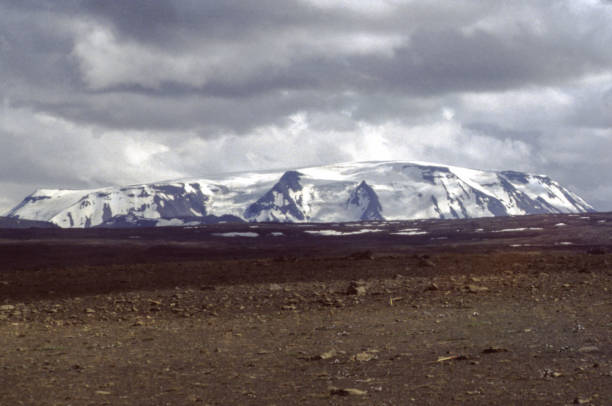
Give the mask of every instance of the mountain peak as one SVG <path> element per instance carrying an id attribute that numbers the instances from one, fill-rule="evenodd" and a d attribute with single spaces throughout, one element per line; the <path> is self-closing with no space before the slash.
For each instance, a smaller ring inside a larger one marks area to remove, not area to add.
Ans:
<path id="1" fill-rule="evenodd" d="M 287 171 L 281 177 L 277 183 L 265 194 L 254 203 L 247 208 L 244 214 L 245 218 L 252 221 L 278 221 L 282 222 L 291 221 L 303 221 L 307 219 L 303 207 L 304 202 L 304 198 L 302 193 L 303 187 L 300 183 L 300 179 L 304 175 L 296 171 Z"/>
<path id="2" fill-rule="evenodd" d="M 364 179 L 351 194 L 346 204 L 347 208 L 354 207 L 361 212 L 359 219 L 363 221 L 384 220 L 384 218 L 381 213 L 382 209 L 378 196 L 374 190 L 369 186 Z"/>
<path id="3" fill-rule="evenodd" d="M 284 171 L 250 172 L 220 176 L 213 179 L 194 179 L 88 190 L 38 190 L 9 212 L 9 216 L 16 218 L 49 221 L 63 227 L 134 226 L 197 224 L 225 221 L 326 222 L 372 220 L 396 220 L 420 218 L 460 218 L 547 213 L 580 213 L 594 210 L 585 201 L 546 176 L 513 171 L 484 171 L 437 164 L 406 161 L 371 161 L 367 162 L 352 162 Z"/>

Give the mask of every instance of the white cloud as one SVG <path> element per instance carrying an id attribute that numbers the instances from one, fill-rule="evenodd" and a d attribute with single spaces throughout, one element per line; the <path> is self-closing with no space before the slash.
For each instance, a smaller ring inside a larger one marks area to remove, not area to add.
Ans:
<path id="1" fill-rule="evenodd" d="M 298 28 L 291 28 L 274 36 L 253 34 L 248 40 L 222 42 L 211 40 L 193 44 L 183 49 L 170 50 L 129 40 L 121 39 L 108 27 L 101 25 L 81 24 L 78 29 L 73 54 L 78 62 L 83 79 L 91 89 L 100 90 L 125 85 L 135 85 L 155 89 L 168 82 L 200 88 L 213 79 L 222 82 L 229 80 L 244 80 L 263 69 L 282 69 L 292 62 L 305 56 L 325 55 L 333 51 L 339 55 L 380 55 L 390 57 L 396 47 L 405 42 L 403 34 L 352 31 L 346 32 L 328 31 L 322 30 L 316 38 L 308 31 Z"/>

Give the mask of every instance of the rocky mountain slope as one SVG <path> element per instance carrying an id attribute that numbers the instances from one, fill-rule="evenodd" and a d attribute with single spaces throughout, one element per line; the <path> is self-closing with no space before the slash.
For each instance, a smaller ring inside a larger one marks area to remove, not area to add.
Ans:
<path id="1" fill-rule="evenodd" d="M 91 190 L 38 190 L 9 212 L 9 217 L 53 222 L 59 226 L 85 228 L 97 226 L 110 227 L 193 225 L 223 222 L 332 222 L 434 218 L 463 218 L 547 213 L 576 213 L 593 211 L 592 207 L 582 199 L 546 176 L 510 171 L 482 171 L 443 165 L 416 162 L 384 161 L 348 163 L 286 171 L 249 172 L 198 179 L 181 180 L 120 187 L 110 187 Z"/>
<path id="2" fill-rule="evenodd" d="M 10 229 L 19 228 L 57 228 L 57 225 L 49 222 L 43 221 L 26 220 L 18 218 L 0 217 L 0 228 L 12 228 Z"/>

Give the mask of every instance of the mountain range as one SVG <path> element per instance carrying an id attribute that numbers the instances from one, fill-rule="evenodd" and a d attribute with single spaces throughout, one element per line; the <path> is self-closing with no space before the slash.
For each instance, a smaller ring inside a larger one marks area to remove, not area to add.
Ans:
<path id="1" fill-rule="evenodd" d="M 47 221 L 64 228 L 162 226 L 184 226 L 225 222 L 335 222 L 440 218 L 444 219 L 551 213 L 578 213 L 594 211 L 592 207 L 581 198 L 546 176 L 513 171 L 488 171 L 419 162 L 395 161 L 355 162 L 282 171 L 246 172 L 212 176 L 202 179 L 187 179 L 117 187 L 109 187 L 86 190 L 40 189 L 28 196 L 7 214 L 8 218 Z"/>

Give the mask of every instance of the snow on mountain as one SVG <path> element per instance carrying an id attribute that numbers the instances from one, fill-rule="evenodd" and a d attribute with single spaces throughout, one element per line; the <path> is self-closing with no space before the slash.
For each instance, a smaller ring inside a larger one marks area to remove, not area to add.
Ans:
<path id="1" fill-rule="evenodd" d="M 9 212 L 8 216 L 16 218 L 49 221 L 63 227 L 87 227 L 102 226 L 115 227 L 181 225 L 244 221 L 303 222 L 331 222 L 373 220 L 391 220 L 425 218 L 461 218 L 548 213 L 577 213 L 594 211 L 589 204 L 548 177 L 512 171 L 485 171 L 418 162 L 384 161 L 348 163 L 286 171 L 250 172 L 200 179 L 183 180 L 88 190 L 38 190 Z"/>

